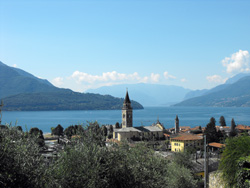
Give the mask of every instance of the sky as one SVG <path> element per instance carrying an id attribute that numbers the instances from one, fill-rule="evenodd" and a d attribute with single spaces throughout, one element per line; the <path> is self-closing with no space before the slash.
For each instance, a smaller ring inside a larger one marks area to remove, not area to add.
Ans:
<path id="1" fill-rule="evenodd" d="M 143 83 L 175 85 L 191 89 L 208 89 L 223 83 L 229 78 L 241 72 L 250 72 L 250 0 L 187 0 L 183 1 L 173 0 L 73 0 L 0 0 L 0 61 L 8 65 L 22 69 L 40 78 L 47 79 L 56 86 L 82 92 L 91 89 L 109 85 Z"/>

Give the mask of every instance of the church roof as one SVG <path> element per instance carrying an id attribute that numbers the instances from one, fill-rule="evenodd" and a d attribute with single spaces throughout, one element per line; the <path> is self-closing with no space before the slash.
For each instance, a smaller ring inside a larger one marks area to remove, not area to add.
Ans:
<path id="1" fill-rule="evenodd" d="M 129 98 L 128 91 L 126 92 L 126 96 L 124 102 L 125 103 L 131 103 L 130 99 Z"/>
<path id="2" fill-rule="evenodd" d="M 156 126 L 145 126 L 143 127 L 128 127 L 124 128 L 114 129 L 114 132 L 160 132 L 163 130 Z"/>

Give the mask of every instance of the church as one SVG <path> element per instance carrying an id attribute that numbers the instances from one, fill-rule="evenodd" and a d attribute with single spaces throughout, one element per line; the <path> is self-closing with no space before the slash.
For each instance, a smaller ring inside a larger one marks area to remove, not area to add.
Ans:
<path id="1" fill-rule="evenodd" d="M 158 119 L 157 123 L 151 126 L 149 126 L 133 127 L 133 110 L 129 96 L 128 92 L 127 90 L 126 95 L 123 103 L 122 112 L 122 124 L 121 128 L 118 128 L 114 129 L 113 134 L 113 139 L 115 139 L 119 141 L 123 140 L 134 141 L 153 140 L 160 140 L 164 138 L 164 136 L 163 132 L 164 128 L 162 124 L 161 124 Z"/>

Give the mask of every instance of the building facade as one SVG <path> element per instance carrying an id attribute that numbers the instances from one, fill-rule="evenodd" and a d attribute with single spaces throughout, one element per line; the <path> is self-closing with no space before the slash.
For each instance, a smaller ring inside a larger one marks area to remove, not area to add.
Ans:
<path id="1" fill-rule="evenodd" d="M 200 149 L 200 150 L 203 149 L 203 137 L 198 135 L 186 133 L 184 134 L 180 134 L 175 137 L 170 139 L 171 145 L 171 151 L 174 152 L 182 152 L 189 148 Z"/>

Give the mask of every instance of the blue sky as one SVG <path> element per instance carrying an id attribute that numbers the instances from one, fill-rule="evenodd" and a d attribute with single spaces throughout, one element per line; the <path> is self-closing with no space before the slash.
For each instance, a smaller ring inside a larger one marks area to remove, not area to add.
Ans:
<path id="1" fill-rule="evenodd" d="M 106 85 L 125 83 L 129 84 L 142 82 L 147 83 L 173 85 L 177 85 L 192 89 L 199 89 L 210 88 L 222 83 L 227 79 L 240 72 L 249 72 L 250 62 L 250 1 L 213 0 L 209 1 L 196 0 L 178 1 L 140 0 L 90 1 L 42 0 L 24 1 L 0 0 L 0 61 L 10 66 L 14 66 L 25 70 L 39 77 L 47 79 L 55 85 L 61 87 L 70 88 L 76 91 L 84 91 L 89 88 L 94 88 Z"/>

